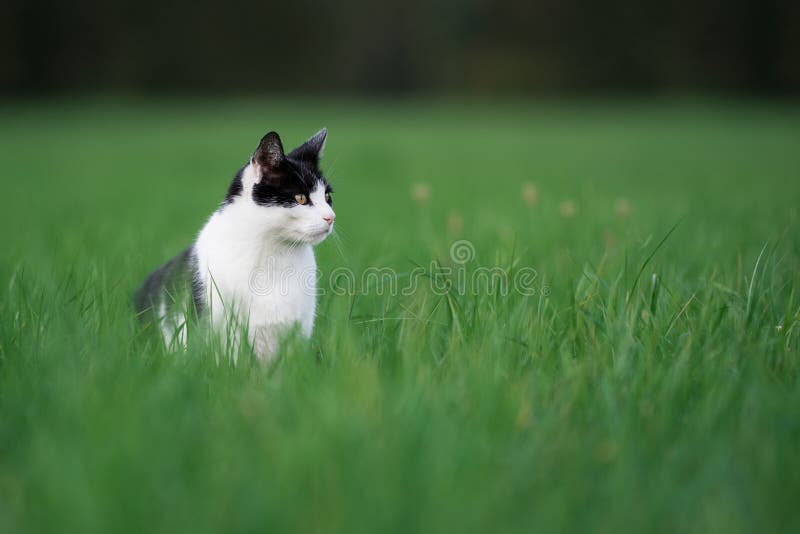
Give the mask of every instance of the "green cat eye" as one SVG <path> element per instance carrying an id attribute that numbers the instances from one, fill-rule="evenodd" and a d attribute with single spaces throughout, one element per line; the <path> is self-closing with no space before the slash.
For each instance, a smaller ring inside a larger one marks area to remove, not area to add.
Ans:
<path id="1" fill-rule="evenodd" d="M 303 205 L 307 204 L 308 200 L 306 195 L 304 194 L 297 194 L 296 196 L 295 194 L 295 199 L 298 204 Z"/>

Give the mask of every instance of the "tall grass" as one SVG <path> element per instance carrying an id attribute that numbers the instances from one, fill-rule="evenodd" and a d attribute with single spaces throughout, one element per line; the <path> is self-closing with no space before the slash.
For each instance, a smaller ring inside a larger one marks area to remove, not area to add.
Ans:
<path id="1" fill-rule="evenodd" d="M 800 195 L 797 109 L 752 106 L 628 105 L 405 106 L 283 102 L 279 104 L 40 105 L 5 111 L 0 133 L 4 199 L 0 315 L 0 530 L 9 532 L 340 531 L 797 531 L 800 490 L 800 331 L 798 202 Z M 402 295 L 370 282 L 338 295 L 325 275 L 313 339 L 289 339 L 276 365 L 267 367 L 250 358 L 232 359 L 196 335 L 186 351 L 167 351 L 152 330 L 139 327 L 130 305 L 131 292 L 149 270 L 187 244 L 222 197 L 231 174 L 265 130 L 278 129 L 289 146 L 325 125 L 331 130 L 326 163 L 334 188 L 339 236 L 317 249 L 323 276 L 342 266 L 359 275 L 371 267 L 392 268 L 400 287 L 421 267 L 418 288 Z M 512 277 L 525 268 L 535 269 L 534 292 L 463 291 L 458 280 L 488 267 Z M 472 243 L 475 257 L 454 261 L 450 245 L 461 238 Z"/>

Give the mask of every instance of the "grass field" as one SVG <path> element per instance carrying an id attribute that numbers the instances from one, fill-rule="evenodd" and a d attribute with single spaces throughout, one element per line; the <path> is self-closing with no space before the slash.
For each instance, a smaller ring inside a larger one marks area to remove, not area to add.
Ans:
<path id="1" fill-rule="evenodd" d="M 256 102 L 65 103 L 5 105 L 0 111 L 1 232 L 0 299 L 0 532 L 417 532 L 645 531 L 650 532 L 798 532 L 800 521 L 800 108 L 748 103 L 677 103 L 415 104 Z M 323 125 L 330 129 L 324 165 L 334 186 L 338 236 L 317 248 L 324 293 L 312 341 L 291 343 L 272 369 L 242 358 L 236 366 L 196 338 L 186 352 L 169 353 L 135 323 L 130 294 L 149 271 L 187 245 L 223 197 L 231 176 L 267 130 L 278 129 L 288 147 L 299 143 Z M 393 269 L 401 286 L 416 266 L 454 269 L 447 292 L 422 282 L 412 294 L 391 294 L 370 283 L 333 293 L 328 275 L 340 266 L 358 274 L 370 268 Z M 535 270 L 533 292 L 461 291 L 455 275 L 495 266 L 508 275 Z M 450 257 L 455 240 L 469 240 L 469 261 Z"/>

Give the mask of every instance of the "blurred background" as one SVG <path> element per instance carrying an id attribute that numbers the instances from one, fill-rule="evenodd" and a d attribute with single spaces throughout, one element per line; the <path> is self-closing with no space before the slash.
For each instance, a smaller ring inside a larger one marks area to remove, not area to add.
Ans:
<path id="1" fill-rule="evenodd" d="M 794 95 L 800 88 L 800 3 L 790 0 L 702 0 L 694 2 L 643 2 L 636 0 L 613 0 L 600 3 L 588 0 L 411 0 L 395 4 L 360 0 L 341 2 L 232 0 L 224 3 L 202 0 L 189 3 L 148 0 L 5 0 L 0 7 L 0 90 L 5 96 L 65 93 L 163 94 L 171 92 L 209 94 L 297 93 L 327 95 L 539 95 L 597 93 L 733 93 L 739 95 Z"/>

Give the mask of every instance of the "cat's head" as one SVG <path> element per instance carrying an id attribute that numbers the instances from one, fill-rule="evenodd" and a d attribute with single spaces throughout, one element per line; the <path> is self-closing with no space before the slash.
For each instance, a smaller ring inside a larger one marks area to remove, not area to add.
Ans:
<path id="1" fill-rule="evenodd" d="M 262 138 L 249 163 L 239 174 L 232 184 L 225 204 L 235 203 L 261 231 L 267 232 L 271 236 L 289 244 L 302 243 L 318 244 L 332 232 L 335 216 L 332 206 L 332 190 L 318 166 L 324 148 L 327 132 L 323 129 L 286 155 L 281 140 L 276 132 L 269 132 Z"/>

